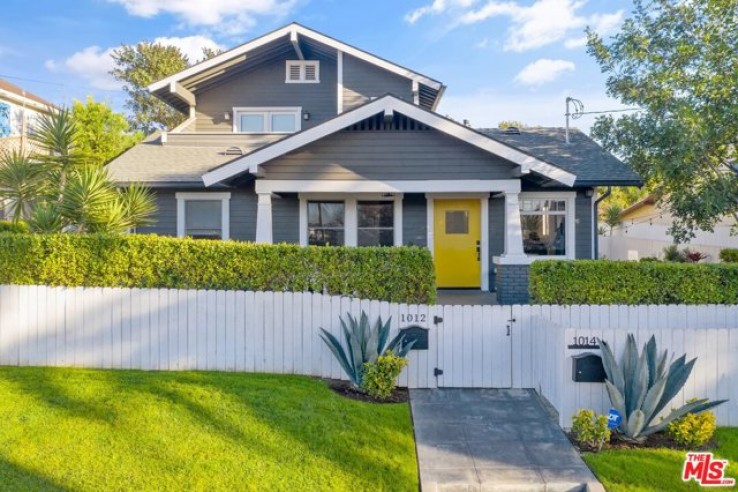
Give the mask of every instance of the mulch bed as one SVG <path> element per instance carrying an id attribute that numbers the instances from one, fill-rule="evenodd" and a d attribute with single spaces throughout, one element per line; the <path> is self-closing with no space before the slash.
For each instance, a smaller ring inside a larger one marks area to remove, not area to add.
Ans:
<path id="1" fill-rule="evenodd" d="M 372 397 L 362 392 L 355 389 L 351 384 L 346 381 L 330 379 L 322 379 L 335 393 L 350 399 L 364 402 L 380 404 L 391 403 L 405 403 L 409 401 L 409 391 L 405 388 L 396 388 L 388 400 L 380 400 Z"/>
<path id="2" fill-rule="evenodd" d="M 717 445 L 715 441 L 711 440 L 703 446 L 698 448 L 686 448 L 680 445 L 670 436 L 664 432 L 660 432 L 650 436 L 642 443 L 634 443 L 623 440 L 614 435 L 611 440 L 603 445 L 602 450 L 637 449 L 670 449 L 696 451 L 705 451 L 715 449 Z M 581 452 L 596 452 L 596 450 L 585 444 L 580 444 L 575 438 L 572 432 L 568 432 L 567 436 L 573 445 Z"/>

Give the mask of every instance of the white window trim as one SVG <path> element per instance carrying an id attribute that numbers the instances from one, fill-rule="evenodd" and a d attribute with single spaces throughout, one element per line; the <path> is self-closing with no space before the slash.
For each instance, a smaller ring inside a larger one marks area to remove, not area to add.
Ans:
<path id="1" fill-rule="evenodd" d="M 521 192 L 519 196 L 519 201 L 535 199 L 566 201 L 566 207 L 565 215 L 566 219 L 566 255 L 536 255 L 526 254 L 526 256 L 531 262 L 539 259 L 544 260 L 571 260 L 576 258 L 576 215 L 575 211 L 576 201 L 576 192 Z M 524 215 L 541 215 L 539 214 L 527 214 L 521 213 L 521 217 Z"/>
<path id="2" fill-rule="evenodd" d="M 177 202 L 177 237 L 185 237 L 186 227 L 186 223 L 185 219 L 186 209 L 185 203 L 188 201 L 204 201 L 208 200 L 211 201 L 220 200 L 222 204 L 221 209 L 221 222 L 222 230 L 221 234 L 222 240 L 226 240 L 230 239 L 230 203 L 231 193 L 227 192 L 179 192 L 175 194 Z"/>
<path id="3" fill-rule="evenodd" d="M 402 228 L 403 228 L 402 206 L 403 194 L 393 194 L 393 196 L 387 196 L 383 194 L 358 194 L 312 193 L 299 193 L 300 204 L 299 215 L 299 223 L 300 231 L 299 236 L 300 246 L 308 246 L 308 220 L 307 205 L 308 201 L 337 201 L 344 202 L 344 234 L 345 246 L 358 246 L 358 201 L 381 201 L 394 202 L 393 225 L 394 239 L 393 246 L 402 246 L 403 242 Z"/>
<path id="4" fill-rule="evenodd" d="M 302 107 L 233 107 L 232 112 L 232 116 L 233 126 L 232 124 L 233 133 L 248 134 L 291 134 L 301 131 L 302 113 Z M 264 132 L 257 133 L 253 132 L 242 132 L 239 127 L 240 125 L 240 113 L 262 114 L 264 116 L 265 126 Z M 271 114 L 293 114 L 295 118 L 295 132 L 275 132 L 271 130 Z"/>
<path id="5" fill-rule="evenodd" d="M 320 83 L 320 62 L 316 60 L 287 60 L 285 70 L 285 83 L 292 84 L 315 84 Z M 290 67 L 296 65 L 300 67 L 300 80 L 289 80 Z M 306 68 L 309 65 L 315 66 L 316 76 L 315 80 L 305 80 Z"/>

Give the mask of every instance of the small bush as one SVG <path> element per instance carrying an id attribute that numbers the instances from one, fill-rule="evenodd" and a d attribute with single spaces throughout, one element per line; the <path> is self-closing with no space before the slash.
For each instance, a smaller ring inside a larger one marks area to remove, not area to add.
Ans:
<path id="1" fill-rule="evenodd" d="M 643 262 L 599 260 L 580 260 L 568 261 L 540 260 L 530 266 L 529 285 L 532 302 L 542 304 L 576 305 L 581 304 L 620 304 L 627 305 L 650 304 L 738 304 L 738 264 L 691 264 L 647 261 Z"/>
<path id="2" fill-rule="evenodd" d="M 230 241 L 182 239 L 149 235 L 84 235 L 68 234 L 34 235 L 1 233 L 0 238 L 0 284 L 107 287 L 272 291 L 313 292 L 397 302 L 422 304 L 435 302 L 435 278 L 432 257 L 427 249 L 418 247 L 383 248 L 325 247 L 303 247 L 285 244 L 269 245 Z"/>
<path id="3" fill-rule="evenodd" d="M 738 248 L 727 248 L 720 251 L 720 261 L 728 263 L 738 263 Z"/>
<path id="4" fill-rule="evenodd" d="M 608 427 L 608 420 L 606 415 L 596 415 L 594 411 L 585 409 L 580 409 L 572 418 L 572 430 L 578 442 L 587 445 L 593 450 L 600 451 L 604 443 L 609 441 L 612 433 Z"/>
<path id="5" fill-rule="evenodd" d="M 716 428 L 716 419 L 713 412 L 708 411 L 698 414 L 688 414 L 683 417 L 672 422 L 667 427 L 667 432 L 678 444 L 687 448 L 698 448 L 706 444 L 714 435 Z"/>
<path id="6" fill-rule="evenodd" d="M 9 233 L 22 234 L 26 234 L 30 232 L 28 225 L 24 222 L 20 221 L 16 222 L 0 220 L 0 233 L 6 232 Z"/>
<path id="7" fill-rule="evenodd" d="M 641 258 L 640 258 L 639 262 L 657 262 L 661 261 L 655 256 L 649 256 Z"/>
<path id="8" fill-rule="evenodd" d="M 663 248 L 664 261 L 670 262 L 683 263 L 687 261 L 686 255 L 684 251 L 679 250 L 677 245 L 673 244 Z"/>
<path id="9" fill-rule="evenodd" d="M 362 385 L 362 389 L 371 396 L 383 400 L 388 399 L 391 395 L 396 386 L 396 379 L 400 374 L 408 362 L 406 358 L 398 356 L 391 352 L 385 355 L 379 356 L 375 363 L 368 363 L 364 364 L 364 371 Z"/>

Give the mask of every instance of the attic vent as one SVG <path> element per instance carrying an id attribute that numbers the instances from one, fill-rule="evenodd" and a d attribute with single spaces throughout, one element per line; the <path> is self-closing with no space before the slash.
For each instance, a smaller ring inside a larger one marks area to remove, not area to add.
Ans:
<path id="1" fill-rule="evenodd" d="M 319 83 L 319 61 L 311 61 L 295 60 L 286 62 L 286 83 Z"/>
<path id="2" fill-rule="evenodd" d="M 520 131 L 518 127 L 511 126 L 506 128 L 503 131 L 504 134 L 509 135 L 519 135 Z"/>
<path id="3" fill-rule="evenodd" d="M 232 146 L 232 147 L 227 148 L 224 153 L 225 155 L 230 156 L 238 156 L 243 155 L 243 153 L 242 149 L 236 146 Z"/>

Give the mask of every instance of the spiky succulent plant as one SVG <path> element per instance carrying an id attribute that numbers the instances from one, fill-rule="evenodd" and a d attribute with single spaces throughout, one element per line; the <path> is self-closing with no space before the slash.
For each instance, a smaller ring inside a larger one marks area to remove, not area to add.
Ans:
<path id="1" fill-rule="evenodd" d="M 321 327 L 320 336 L 330 349 L 355 388 L 361 388 L 362 386 L 365 363 L 376 363 L 378 356 L 391 352 L 400 357 L 405 357 L 415 342 L 404 343 L 404 336 L 399 334 L 387 344 L 390 332 L 391 317 L 384 324 L 380 316 L 372 327 L 366 314 L 363 310 L 358 320 L 349 313 L 346 314 L 347 323 L 342 317 L 340 320 L 346 344 L 346 350 L 336 337 Z"/>
<path id="2" fill-rule="evenodd" d="M 613 407 L 621 413 L 622 419 L 618 432 L 627 440 L 642 442 L 647 436 L 665 429 L 669 423 L 687 414 L 701 412 L 725 402 L 727 400 L 711 401 L 704 399 L 691 401 L 680 408 L 674 410 L 654 425 L 650 425 L 659 414 L 681 389 L 689 378 L 696 359 L 686 362 L 686 353 L 675 360 L 667 367 L 668 350 L 658 354 L 654 335 L 649 339 L 639 356 L 634 335 L 629 334 L 627 340 L 621 364 L 617 363 L 609 345 L 606 341 L 601 342 L 603 364 L 607 377 L 605 383 Z"/>

